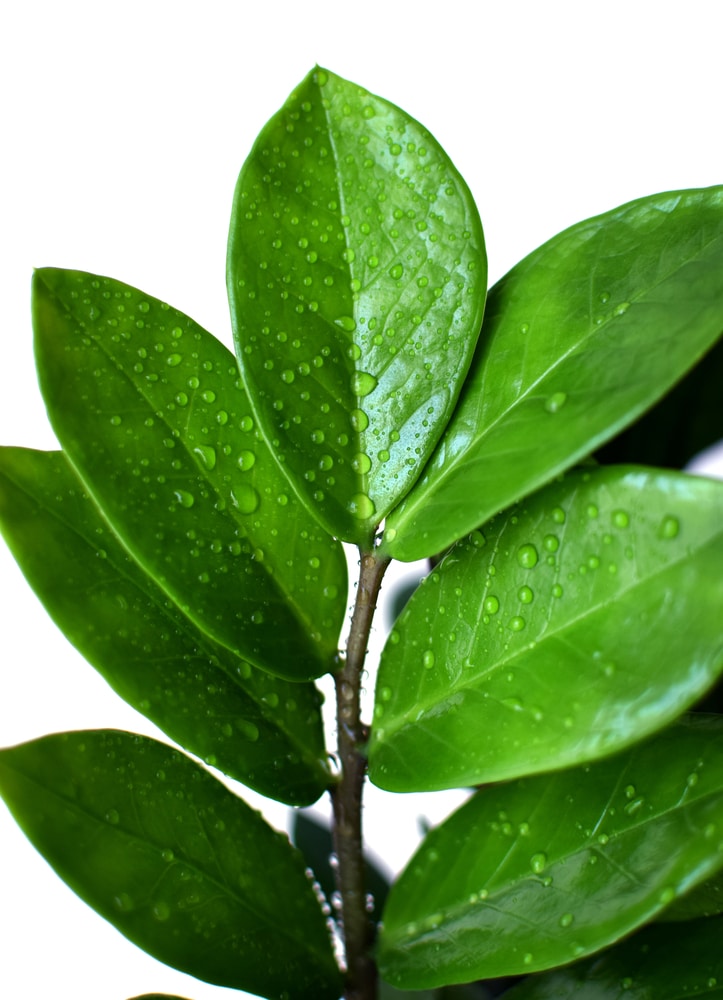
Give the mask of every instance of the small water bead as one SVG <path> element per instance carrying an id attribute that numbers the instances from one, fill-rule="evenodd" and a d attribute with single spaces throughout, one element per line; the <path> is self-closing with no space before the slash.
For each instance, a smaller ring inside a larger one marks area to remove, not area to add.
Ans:
<path id="1" fill-rule="evenodd" d="M 544 405 L 545 410 L 549 413 L 554 414 L 560 411 L 567 401 L 567 394 L 564 392 L 556 392 L 546 399 Z"/>
<path id="2" fill-rule="evenodd" d="M 204 445 L 198 445 L 193 448 L 194 453 L 200 458 L 202 463 L 207 470 L 214 470 L 216 463 L 216 452 L 213 447 Z"/>
<path id="3" fill-rule="evenodd" d="M 599 515 L 599 508 L 594 504 L 589 504 L 586 509 L 586 513 L 589 519 L 597 519 Z"/>
<path id="4" fill-rule="evenodd" d="M 249 450 L 244 450 L 240 452 L 237 460 L 239 468 L 243 471 L 248 471 L 253 467 L 256 461 L 256 457 L 255 453 Z"/>
<path id="5" fill-rule="evenodd" d="M 680 524 L 678 519 L 674 516 L 668 515 L 662 520 L 658 530 L 658 536 L 662 539 L 673 539 L 678 536 L 680 529 Z"/>
<path id="6" fill-rule="evenodd" d="M 365 431 L 369 425 L 369 419 L 366 413 L 360 409 L 353 409 L 350 414 L 350 423 L 353 430 L 358 433 Z"/>
<path id="7" fill-rule="evenodd" d="M 111 808 L 105 813 L 105 818 L 108 823 L 112 825 L 117 825 L 120 821 L 120 815 L 116 809 Z"/>
<path id="8" fill-rule="evenodd" d="M 110 422 L 112 426 L 119 426 L 122 422 L 122 417 L 119 415 L 114 415 L 110 418 Z"/>
<path id="9" fill-rule="evenodd" d="M 533 592 L 531 588 L 527 586 L 522 586 L 518 591 L 518 598 L 521 603 L 526 604 L 530 604 L 533 600 L 534 596 Z"/>
<path id="10" fill-rule="evenodd" d="M 516 632 L 523 630 L 525 627 L 526 623 L 524 618 L 520 616 L 514 616 L 509 620 L 508 625 L 509 629 Z"/>
<path id="11" fill-rule="evenodd" d="M 352 393 L 359 397 L 366 397 L 376 388 L 378 381 L 376 377 L 367 372 L 361 371 L 357 371 L 352 375 L 351 384 L 351 389 Z"/>
<path id="12" fill-rule="evenodd" d="M 258 508 L 260 500 L 259 496 L 255 489 L 250 485 L 240 484 L 231 491 L 231 498 L 234 505 L 239 512 L 243 514 L 251 514 Z"/>
<path id="13" fill-rule="evenodd" d="M 566 517 L 566 513 L 561 507 L 557 507 L 552 510 L 551 515 L 554 522 L 558 524 L 562 524 L 565 523 Z"/>
<path id="14" fill-rule="evenodd" d="M 389 271 L 389 275 L 395 280 L 401 279 L 404 272 L 403 266 L 400 262 L 391 267 Z"/>
<path id="15" fill-rule="evenodd" d="M 485 598 L 483 605 L 484 610 L 487 614 L 494 615 L 499 611 L 500 603 L 498 598 L 494 595 L 490 595 Z"/>
<path id="16" fill-rule="evenodd" d="M 429 670 L 433 668 L 435 663 L 435 653 L 431 650 L 426 650 L 423 655 L 422 661 L 424 668 Z"/>
<path id="17" fill-rule="evenodd" d="M 547 855 L 543 852 L 537 852 L 530 857 L 530 867 L 534 873 L 539 874 L 544 870 L 547 865 L 548 861 Z"/>
<path id="18" fill-rule="evenodd" d="M 559 548 L 559 540 L 556 535 L 549 534 L 544 537 L 543 542 L 543 546 L 548 552 L 552 553 L 556 552 Z"/>
<path id="19" fill-rule="evenodd" d="M 195 502 L 194 496 L 190 492 L 180 489 L 174 491 L 174 495 L 179 503 L 185 508 L 191 508 Z"/>
<path id="20" fill-rule="evenodd" d="M 367 520 L 373 516 L 376 510 L 374 503 L 369 496 L 363 493 L 358 493 L 351 498 L 347 506 L 348 511 L 358 520 Z"/>
<path id="21" fill-rule="evenodd" d="M 352 459 L 351 464 L 352 470 L 364 476 L 370 471 L 372 463 L 368 455 L 364 453 L 357 453 Z"/>
<path id="22" fill-rule="evenodd" d="M 534 545 L 528 543 L 519 547 L 517 554 L 517 561 L 521 567 L 531 569 L 538 563 L 538 552 Z"/>
<path id="23" fill-rule="evenodd" d="M 169 905 L 164 901 L 157 901 L 152 908 L 152 912 L 155 919 L 160 922 L 164 922 L 169 919 L 171 912 Z"/>
<path id="24" fill-rule="evenodd" d="M 356 321 L 351 316 L 343 315 L 334 320 L 335 324 L 341 329 L 346 332 L 351 333 L 355 331 L 357 327 Z"/>
<path id="25" fill-rule="evenodd" d="M 559 924 L 562 928 L 567 928 L 571 926 L 574 919 L 572 913 L 565 913 L 560 917 Z"/>
<path id="26" fill-rule="evenodd" d="M 613 523 L 617 528 L 624 529 L 629 526 L 630 520 L 628 513 L 623 510 L 615 510 L 612 515 L 612 519 Z"/>

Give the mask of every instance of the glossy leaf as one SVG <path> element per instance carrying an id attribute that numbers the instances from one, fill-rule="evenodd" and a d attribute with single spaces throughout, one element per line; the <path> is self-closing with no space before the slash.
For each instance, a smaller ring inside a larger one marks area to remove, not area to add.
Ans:
<path id="1" fill-rule="evenodd" d="M 591 765 L 484 788 L 428 836 L 391 890 L 386 905 L 378 955 L 382 975 L 397 987 L 411 989 L 546 969 L 602 949 L 655 916 L 677 896 L 723 867 L 723 722 L 717 717 L 698 715 L 676 724 L 646 743 Z"/>
<path id="2" fill-rule="evenodd" d="M 676 900 L 658 917 L 658 921 L 671 922 L 695 920 L 702 917 L 712 917 L 723 912 L 723 871 L 719 873 Z"/>
<path id="3" fill-rule="evenodd" d="M 723 438 L 723 407 L 721 403 L 721 386 L 723 382 L 723 340 L 719 340 L 716 344 L 685 378 L 651 410 L 623 432 L 607 443 L 595 456 L 598 461 L 608 464 L 632 462 L 681 469 L 699 453 Z"/>
<path id="4" fill-rule="evenodd" d="M 231 222 L 227 272 L 233 324 L 244 382 L 265 435 L 299 495 L 330 532 L 347 541 L 369 545 L 374 527 L 412 486 L 450 416 L 479 334 L 486 288 L 486 261 L 481 223 L 472 196 L 445 152 L 422 126 L 394 105 L 323 69 L 313 71 L 263 129 L 239 176 Z"/>
<path id="5" fill-rule="evenodd" d="M 723 187 L 653 195 L 569 228 L 529 255 L 491 290 L 478 348 L 455 413 L 416 487 L 387 521 L 383 550 L 398 559 L 411 560 L 442 551 L 459 538 L 597 448 L 662 396 L 714 344 L 723 329 Z"/>
<path id="6" fill-rule="evenodd" d="M 566 1000 L 573 997 L 589 1000 L 682 1000 L 689 997 L 721 997 L 723 993 L 723 918 L 713 920 L 701 920 L 684 927 L 649 927 L 607 951 L 602 955 L 544 975 L 530 977 L 506 995 L 507 1000 Z"/>
<path id="7" fill-rule="evenodd" d="M 0 752 L 0 790 L 12 813 L 31 841 L 75 892 L 133 942 L 164 963 L 209 982 L 276 998 L 286 990 L 301 998 L 336 1000 L 340 991 L 340 980 L 323 916 L 305 873 L 303 858 L 255 812 L 203 769 L 175 750 L 149 739 L 115 731 L 92 731 L 51 736 Z"/>
<path id="8" fill-rule="evenodd" d="M 701 478 L 629 467 L 572 472 L 460 542 L 413 596 L 384 647 L 377 683 L 375 716 L 369 755 L 370 775 L 375 784 L 394 791 L 433 790 L 495 781 L 584 762 L 628 745 L 672 720 L 704 692 L 723 668 L 720 613 L 723 602 L 723 483 Z"/>
<path id="9" fill-rule="evenodd" d="M 117 693 L 188 750 L 261 793 L 294 805 L 309 804 L 320 796 L 331 780 L 326 762 L 319 694 L 311 683 L 291 684 L 259 670 L 218 644 L 187 619 L 128 554 L 100 516 L 62 454 L 0 448 L 0 525 L 23 572 L 64 634 L 101 673 Z"/>
<path id="10" fill-rule="evenodd" d="M 41 386 L 53 427 L 69 459 L 96 504 L 137 561 L 200 629 L 254 664 L 293 680 L 307 679 L 330 670 L 346 605 L 346 568 L 341 548 L 320 530 L 293 497 L 255 426 L 232 354 L 188 317 L 143 293 L 111 279 L 70 271 L 43 269 L 34 276 L 33 301 L 37 362 Z"/>

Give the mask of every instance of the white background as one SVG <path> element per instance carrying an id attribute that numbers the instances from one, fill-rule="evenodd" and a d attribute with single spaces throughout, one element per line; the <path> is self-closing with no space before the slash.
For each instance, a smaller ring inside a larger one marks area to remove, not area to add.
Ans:
<path id="1" fill-rule="evenodd" d="M 516 2 L 302 2 L 167 2 L 81 2 L 9 4 L 0 24 L 2 158 L 0 162 L 0 443 L 46 448 L 55 446 L 34 381 L 28 287 L 33 266 L 65 266 L 112 275 L 174 304 L 231 346 L 224 283 L 226 230 L 235 177 L 259 129 L 316 62 L 399 104 L 430 128 L 460 168 L 477 200 L 485 229 L 492 282 L 544 239 L 576 221 L 653 191 L 723 183 L 720 56 L 723 7 L 713 2 Z M 22 837 L 0 804 L 0 995 L 22 1000 L 52 995 L 57 1000 L 119 1000 L 150 991 L 177 993 L 197 1000 L 243 995 L 201 984 L 145 957 L 69 892 Z M 13 744 L 54 730 L 119 726 L 156 735 L 150 724 L 124 705 L 54 629 L 4 548 L 0 547 L 0 745 Z M 370 841 L 397 868 L 412 849 L 417 815 L 440 813 L 429 801 L 370 793 L 367 814 Z M 279 827 L 286 821 L 283 808 L 268 814 Z"/>

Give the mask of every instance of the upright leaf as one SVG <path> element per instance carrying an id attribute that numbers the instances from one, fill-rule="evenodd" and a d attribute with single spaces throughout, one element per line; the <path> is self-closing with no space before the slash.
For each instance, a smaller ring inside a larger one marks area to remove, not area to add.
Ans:
<path id="1" fill-rule="evenodd" d="M 412 597 L 384 648 L 377 683 L 375 716 L 369 755 L 370 777 L 378 786 L 397 791 L 432 790 L 506 779 L 594 759 L 629 744 L 671 721 L 706 690 L 723 668 L 720 612 L 723 602 L 723 483 L 679 474 L 625 467 L 572 472 L 460 542 Z"/>
<path id="2" fill-rule="evenodd" d="M 127 702 L 144 714 L 184 748 L 262 793 L 294 805 L 308 805 L 319 797 L 331 781 L 325 755 L 319 693 L 311 683 L 288 683 L 257 669 L 218 644 L 188 619 L 129 555 L 100 516 L 62 454 L 0 448 L 0 525 L 23 572 L 62 631 Z"/>
<path id="3" fill-rule="evenodd" d="M 443 149 L 421 125 L 397 107 L 320 68 L 309 74 L 262 131 L 241 172 L 236 191 L 229 238 L 228 285 L 238 356 L 255 414 L 295 490 L 329 531 L 345 540 L 368 545 L 373 528 L 411 487 L 449 418 L 470 361 L 481 322 L 486 286 L 486 262 L 481 224 L 472 196 Z"/>
<path id="4" fill-rule="evenodd" d="M 410 561 L 443 550 L 457 539 L 592 451 L 648 408 L 698 360 L 723 332 L 723 187 L 654 195 L 569 228 L 529 255 L 490 291 L 480 342 L 458 406 L 420 481 L 388 520 L 383 546 L 387 554 Z"/>
<path id="5" fill-rule="evenodd" d="M 320 530 L 290 492 L 256 426 L 233 357 L 227 349 L 182 313 L 117 281 L 80 272 L 46 269 L 36 272 L 33 288 L 37 365 L 51 423 L 69 459 L 97 506 L 139 564 L 203 632 L 260 667 L 293 680 L 307 679 L 330 670 L 346 605 L 346 567 L 341 547 Z"/>
<path id="6" fill-rule="evenodd" d="M 723 917 L 715 920 L 699 920 L 685 927 L 648 927 L 597 957 L 542 975 L 530 977 L 506 995 L 507 1000 L 566 1000 L 574 997 L 580 1000 L 654 1000 L 684 1000 L 688 997 L 720 998 L 723 991 Z"/>
<path id="7" fill-rule="evenodd" d="M 606 947 L 659 913 L 679 895 L 723 867 L 723 723 L 719 717 L 695 715 L 631 750 L 592 765 L 485 788 L 429 834 L 391 890 L 384 913 L 378 953 L 381 975 L 399 988 L 412 989 L 551 968 Z"/>
<path id="8" fill-rule="evenodd" d="M 75 892 L 133 942 L 168 965 L 217 985 L 247 990 L 275 1000 L 285 992 L 300 998 L 336 1000 L 340 992 L 340 978 L 323 917 L 299 853 L 263 819 L 207 772 L 173 749 L 143 737 L 112 731 L 91 731 L 51 736 L 0 752 L 0 790 L 13 815 L 33 843 Z"/>

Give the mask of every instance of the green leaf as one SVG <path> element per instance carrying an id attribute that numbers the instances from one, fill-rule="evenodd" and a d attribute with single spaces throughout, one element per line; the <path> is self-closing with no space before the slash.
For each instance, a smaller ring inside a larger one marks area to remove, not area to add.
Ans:
<path id="1" fill-rule="evenodd" d="M 589 1000 L 682 1000 L 689 997 L 720 997 L 723 993 L 723 953 L 720 946 L 723 933 L 723 919 L 702 920 L 685 927 L 648 927 L 598 957 L 543 975 L 531 977 L 505 995 L 507 1000 L 563 1000 L 573 997 Z"/>
<path id="2" fill-rule="evenodd" d="M 409 496 L 387 520 L 383 551 L 397 559 L 412 560 L 437 552 L 579 460 L 631 422 L 670 388 L 713 344 L 723 329 L 723 187 L 653 195 L 569 228 L 538 249 L 509 272 L 490 292 L 480 342 L 458 406 L 424 473 Z"/>
<path id="3" fill-rule="evenodd" d="M 720 388 L 723 383 L 723 340 L 719 340 L 716 344 L 682 381 L 650 411 L 596 453 L 596 459 L 604 464 L 633 463 L 679 468 L 683 468 L 699 453 L 723 438 L 723 411 Z"/>
<path id="4" fill-rule="evenodd" d="M 481 323 L 486 286 L 486 260 L 481 223 L 470 192 L 443 149 L 423 127 L 399 108 L 324 69 L 312 71 L 263 129 L 239 177 L 231 220 L 227 274 L 233 324 L 243 378 L 258 420 L 294 489 L 330 532 L 347 541 L 369 546 L 373 529 L 412 486 L 448 420 L 470 362 Z"/>
<path id="5" fill-rule="evenodd" d="M 206 771 L 175 750 L 143 737 L 110 730 L 53 735 L 0 752 L 0 792 L 29 839 L 75 892 L 133 942 L 164 963 L 209 982 L 276 998 L 285 990 L 301 998 L 336 1000 L 340 992 L 340 979 L 323 916 L 305 873 L 302 856 L 257 814 Z"/>
<path id="6" fill-rule="evenodd" d="M 718 871 L 723 864 L 723 721 L 718 717 L 695 715 L 629 751 L 587 766 L 485 788 L 429 835 L 391 890 L 385 910 L 378 955 L 381 974 L 395 986 L 410 989 L 546 969 L 600 950 L 652 918 L 677 896 Z"/>
<path id="7" fill-rule="evenodd" d="M 704 917 L 711 917 L 723 912 L 723 871 L 706 881 L 675 901 L 661 913 L 657 920 L 667 922 L 686 921 Z"/>
<path id="8" fill-rule="evenodd" d="M 292 495 L 255 426 L 232 354 L 184 314 L 117 281 L 78 272 L 47 269 L 36 272 L 32 291 L 39 377 L 51 422 L 68 458 L 104 516 L 140 565 L 202 631 L 254 664 L 292 680 L 308 679 L 331 669 L 346 605 L 346 567 L 341 547 L 321 531 Z"/>
<path id="9" fill-rule="evenodd" d="M 319 797 L 331 781 L 326 761 L 319 695 L 312 683 L 287 683 L 257 669 L 218 644 L 187 619 L 123 549 L 86 494 L 62 454 L 0 448 L 0 527 L 25 575 L 64 634 L 102 674 L 118 694 L 188 750 L 260 792 L 293 805 L 309 804 Z"/>
<path id="10" fill-rule="evenodd" d="M 723 484 L 712 480 L 631 467 L 574 471 L 458 543 L 413 596 L 388 639 L 381 658 L 369 758 L 370 777 L 375 784 L 394 791 L 433 790 L 495 781 L 584 762 L 620 749 L 671 721 L 704 692 L 723 668 L 720 609 L 723 604 Z"/>

